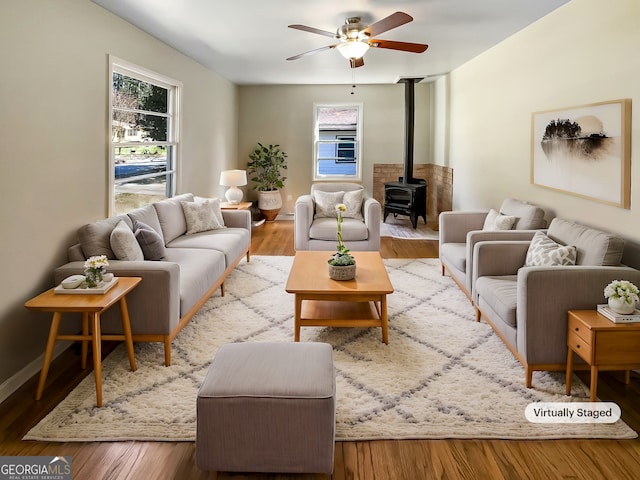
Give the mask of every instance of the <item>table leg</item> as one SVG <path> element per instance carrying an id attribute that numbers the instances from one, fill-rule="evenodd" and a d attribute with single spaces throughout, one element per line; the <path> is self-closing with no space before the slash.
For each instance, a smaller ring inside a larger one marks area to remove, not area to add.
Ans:
<path id="1" fill-rule="evenodd" d="M 54 312 L 46 347 L 43 364 L 37 389 L 35 400 L 40 400 L 42 396 L 52 358 L 61 316 L 61 312 Z"/>
<path id="2" fill-rule="evenodd" d="M 596 365 L 592 365 L 591 367 L 590 390 L 590 401 L 595 403 L 596 399 L 597 390 L 598 372 L 598 366 Z"/>
<path id="3" fill-rule="evenodd" d="M 294 341 L 299 343 L 300 339 L 300 328 L 301 328 L 300 324 L 302 305 L 302 299 L 299 294 L 295 294 L 295 301 L 294 324 Z"/>
<path id="4" fill-rule="evenodd" d="M 131 328 L 130 325 L 130 317 L 129 319 L 127 304 L 124 295 L 120 300 L 120 310 L 125 341 L 126 346 L 130 363 L 131 371 L 136 371 L 137 367 L 134 355 L 134 351 Z"/>
<path id="5" fill-rule="evenodd" d="M 572 349 L 568 348 L 567 360 L 566 373 L 566 395 L 569 396 L 571 395 L 572 376 L 574 353 Z"/>
<path id="6" fill-rule="evenodd" d="M 92 313 L 92 342 L 93 354 L 94 372 L 96 388 L 96 401 L 97 407 L 102 407 L 102 392 L 101 369 L 101 340 L 100 321 L 100 317 L 98 313 Z"/>
<path id="7" fill-rule="evenodd" d="M 381 308 L 380 306 L 381 314 L 381 320 L 382 336 L 384 344 L 388 344 L 388 319 L 387 302 L 386 295 L 381 295 Z"/>
<path id="8" fill-rule="evenodd" d="M 83 370 L 86 368 L 87 362 L 88 344 L 88 340 L 86 338 L 81 341 L 81 367 Z M 88 338 L 89 333 L 88 324 L 88 313 L 83 311 L 82 316 L 82 335 Z"/>

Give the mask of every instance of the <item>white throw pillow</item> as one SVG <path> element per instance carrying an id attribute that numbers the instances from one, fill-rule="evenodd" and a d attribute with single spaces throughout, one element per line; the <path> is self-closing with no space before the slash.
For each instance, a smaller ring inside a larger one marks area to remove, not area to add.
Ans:
<path id="1" fill-rule="evenodd" d="M 313 190 L 313 198 L 316 204 L 315 213 L 315 218 L 337 218 L 336 206 L 341 203 L 343 203 L 344 191 L 332 192 L 327 192 L 319 190 Z"/>
<path id="2" fill-rule="evenodd" d="M 491 209 L 487 215 L 483 227 L 483 231 L 509 230 L 512 228 L 516 220 L 516 216 L 507 216 L 502 214 L 498 212 L 493 209 Z"/>
<path id="3" fill-rule="evenodd" d="M 557 243 L 548 237 L 545 233 L 538 231 L 535 234 L 529 246 L 526 257 L 525 266 L 568 266 L 575 265 L 577 253 L 575 246 L 565 246 Z"/>
<path id="4" fill-rule="evenodd" d="M 201 202 L 194 202 L 180 201 L 184 212 L 187 228 L 186 235 L 223 228 L 225 226 L 221 225 L 214 213 L 213 206 L 213 202 L 210 200 L 205 200 Z"/>
<path id="5" fill-rule="evenodd" d="M 343 203 L 346 207 L 346 211 L 342 214 L 343 218 L 352 218 L 363 221 L 362 210 L 362 206 L 364 193 L 364 189 L 359 189 L 352 191 L 348 191 L 344 193 Z"/>
<path id="6" fill-rule="evenodd" d="M 224 220 L 221 209 L 221 203 L 218 197 L 211 198 L 207 198 L 195 196 L 194 200 L 198 203 L 202 203 L 206 201 L 210 201 L 213 212 L 220 225 L 225 226 Z"/>
<path id="7" fill-rule="evenodd" d="M 117 259 L 121 260 L 140 261 L 144 260 L 143 252 L 134 234 L 134 233 L 124 221 L 120 221 L 112 231 L 110 237 L 110 245 Z"/>

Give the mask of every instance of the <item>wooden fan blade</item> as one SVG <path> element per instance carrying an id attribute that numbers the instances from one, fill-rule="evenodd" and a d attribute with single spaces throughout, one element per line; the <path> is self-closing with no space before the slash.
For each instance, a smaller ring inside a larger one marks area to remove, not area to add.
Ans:
<path id="1" fill-rule="evenodd" d="M 356 68 L 360 67 L 364 65 L 364 61 L 362 57 L 360 58 L 350 58 L 349 60 L 351 68 Z"/>
<path id="2" fill-rule="evenodd" d="M 395 12 L 387 17 L 371 25 L 369 25 L 365 31 L 367 33 L 372 37 L 412 21 L 413 17 L 405 13 L 401 12 Z"/>
<path id="3" fill-rule="evenodd" d="M 404 42 L 373 39 L 368 42 L 371 47 L 376 48 L 381 48 L 388 49 L 397 50 L 415 53 L 422 53 L 428 49 L 428 45 L 424 44 Z"/>
<path id="4" fill-rule="evenodd" d="M 305 56 L 321 52 L 322 51 L 331 49 L 336 47 L 336 45 L 331 45 L 327 46 L 321 47 L 320 48 L 305 52 L 288 58 L 285 60 L 295 60 L 304 56 Z"/>
<path id="5" fill-rule="evenodd" d="M 327 31 L 303 25 L 297 24 L 287 26 L 290 28 L 308 32 L 317 34 L 334 38 L 338 38 L 337 34 Z"/>

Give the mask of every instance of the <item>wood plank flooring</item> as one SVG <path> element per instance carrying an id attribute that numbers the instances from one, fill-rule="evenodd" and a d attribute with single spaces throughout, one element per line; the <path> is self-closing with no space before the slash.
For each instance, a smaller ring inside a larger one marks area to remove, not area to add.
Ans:
<path id="1" fill-rule="evenodd" d="M 78 352 L 70 348 L 52 364 L 43 399 L 37 403 L 34 399 L 38 376 L 33 378 L 0 405 L 0 455 L 71 455 L 73 459 L 73 478 L 78 480 L 119 479 L 277 479 L 334 480 L 415 479 L 632 479 L 640 477 L 640 440 L 566 440 L 544 441 L 467 440 L 425 440 L 336 442 L 334 475 L 299 475 L 207 473 L 196 468 L 194 442 L 132 442 L 56 443 L 21 441 L 22 436 L 57 404 L 86 376 L 92 373 L 91 367 L 81 371 Z M 603 373 L 597 386 L 600 399 L 617 402 L 621 407 L 624 419 L 635 431 L 640 431 L 640 375 L 633 373 L 630 385 L 620 382 L 616 373 Z M 264 224 L 253 231 L 252 255 L 293 255 L 293 221 L 277 221 Z M 438 257 L 437 242 L 383 238 L 381 252 L 384 258 Z M 104 348 L 104 355 L 108 354 L 112 348 Z"/>

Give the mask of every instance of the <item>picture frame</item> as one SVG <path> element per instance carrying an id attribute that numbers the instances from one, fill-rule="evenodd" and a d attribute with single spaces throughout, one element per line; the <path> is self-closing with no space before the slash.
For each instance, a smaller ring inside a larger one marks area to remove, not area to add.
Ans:
<path id="1" fill-rule="evenodd" d="M 532 113 L 531 132 L 531 184 L 543 187 L 626 209 L 630 209 L 631 120 L 631 99 L 621 99 L 573 107 Z"/>

